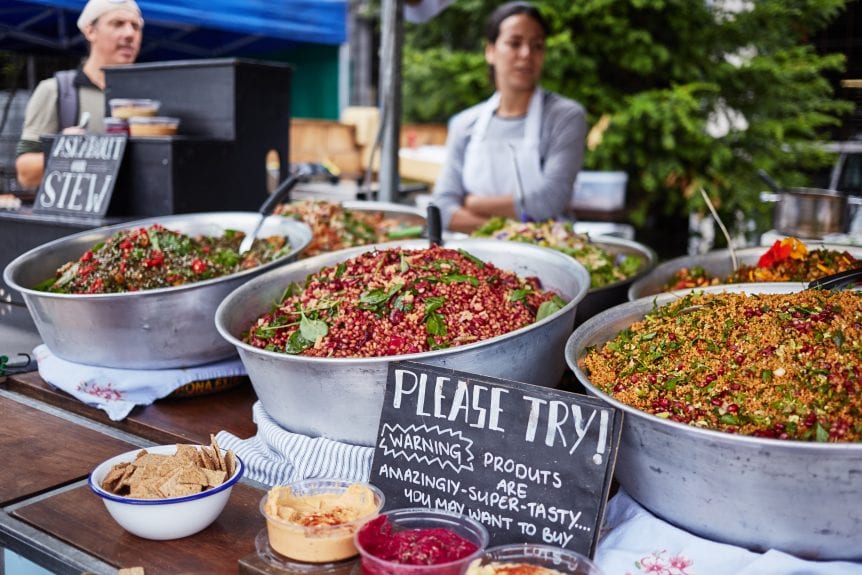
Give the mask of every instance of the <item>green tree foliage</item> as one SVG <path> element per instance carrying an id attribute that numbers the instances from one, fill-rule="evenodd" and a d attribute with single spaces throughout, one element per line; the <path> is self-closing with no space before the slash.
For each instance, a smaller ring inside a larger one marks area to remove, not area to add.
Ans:
<path id="1" fill-rule="evenodd" d="M 845 59 L 841 54 L 819 55 L 808 40 L 842 13 L 846 0 L 536 0 L 535 4 L 547 18 L 554 33 L 548 38 L 543 86 L 582 102 L 601 142 L 590 148 L 585 159 L 586 169 L 625 170 L 629 175 L 628 197 L 632 222 L 641 226 L 649 214 L 678 215 L 706 208 L 698 191 L 703 186 L 729 223 L 736 212 L 762 218 L 770 209 L 758 200 L 764 186 L 755 173 L 762 167 L 785 186 L 809 184 L 807 174 L 831 161 L 816 146 L 853 106 L 835 98 L 827 75 L 842 71 Z M 457 0 L 430 23 L 406 26 L 403 74 L 403 108 L 406 122 L 444 122 L 456 112 L 483 99 L 492 93 L 483 56 L 485 18 L 499 3 L 486 0 Z M 729 118 L 742 118 L 723 131 L 709 130 L 708 126 Z"/>

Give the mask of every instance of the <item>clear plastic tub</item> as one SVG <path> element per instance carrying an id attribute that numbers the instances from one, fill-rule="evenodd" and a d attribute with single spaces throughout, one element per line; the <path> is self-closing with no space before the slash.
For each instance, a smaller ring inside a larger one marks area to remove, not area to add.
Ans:
<path id="1" fill-rule="evenodd" d="M 521 570 L 516 572 L 528 572 L 532 575 L 604 575 L 595 563 L 585 556 L 577 552 L 548 545 L 523 543 L 503 545 L 487 549 L 481 558 L 474 560 L 463 575 L 496 575 L 500 573 L 511 573 L 516 567 L 523 566 Z"/>
<path id="2" fill-rule="evenodd" d="M 106 117 L 103 119 L 105 131 L 108 134 L 129 134 L 129 126 L 127 120 L 113 117 Z"/>
<path id="3" fill-rule="evenodd" d="M 260 510 L 266 519 L 269 544 L 276 552 L 290 559 L 310 563 L 328 563 L 341 561 L 357 555 L 354 539 L 355 532 L 368 520 L 378 514 L 385 501 L 383 493 L 371 484 L 329 479 L 311 479 L 275 487 L 260 501 Z M 336 507 L 363 510 L 359 516 L 345 522 Z M 279 517 L 277 511 L 281 504 L 297 512 L 296 521 Z"/>
<path id="4" fill-rule="evenodd" d="M 626 191 L 628 176 L 626 172 L 620 171 L 580 171 L 576 178 L 570 206 L 575 209 L 602 211 L 613 211 L 620 210 L 625 207 Z"/>
<path id="5" fill-rule="evenodd" d="M 180 121 L 178 118 L 155 116 L 156 117 L 133 116 L 128 119 L 129 129 L 129 134 L 134 137 L 147 136 L 171 136 L 177 133 Z"/>
<path id="6" fill-rule="evenodd" d="M 149 99 L 110 99 L 108 103 L 111 110 L 111 116 L 120 119 L 128 119 L 134 116 L 157 116 L 160 110 L 161 102 L 157 100 Z"/>
<path id="7" fill-rule="evenodd" d="M 362 526 L 356 535 L 356 545 L 360 553 L 363 575 L 460 575 L 468 564 L 480 557 L 489 540 L 488 531 L 483 525 L 467 516 L 442 510 L 419 508 L 408 508 L 390 511 Z M 394 537 L 403 536 L 407 532 L 406 541 L 397 546 L 402 559 L 383 559 L 377 554 L 380 549 L 392 550 Z M 429 551 L 434 552 L 444 548 L 449 555 L 462 555 L 455 558 L 444 557 L 442 561 L 428 557 Z M 452 533 L 475 549 L 462 549 L 466 554 L 457 553 L 458 543 L 452 541 Z M 446 539 L 439 536 L 439 529 L 448 532 Z M 421 559 L 424 564 L 416 564 Z"/>

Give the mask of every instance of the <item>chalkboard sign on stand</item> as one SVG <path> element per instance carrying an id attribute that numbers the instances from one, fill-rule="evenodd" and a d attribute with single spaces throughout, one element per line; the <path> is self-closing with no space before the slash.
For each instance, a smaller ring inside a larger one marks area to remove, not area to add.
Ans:
<path id="1" fill-rule="evenodd" d="M 127 135 L 76 135 L 57 135 L 45 162 L 44 176 L 35 199 L 33 212 L 83 217 L 102 218 L 108 209 L 127 141 Z"/>
<path id="2" fill-rule="evenodd" d="M 386 509 L 409 507 L 443 508 L 471 516 L 483 523 L 491 533 L 491 545 L 524 542 L 546 543 L 593 556 L 611 483 L 624 413 L 597 399 L 578 394 L 410 362 L 392 362 L 389 371 L 370 480 L 386 494 Z"/>

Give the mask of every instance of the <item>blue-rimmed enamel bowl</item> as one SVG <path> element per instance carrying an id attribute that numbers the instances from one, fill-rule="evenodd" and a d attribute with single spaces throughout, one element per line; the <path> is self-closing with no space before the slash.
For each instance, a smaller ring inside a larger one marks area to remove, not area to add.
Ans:
<path id="1" fill-rule="evenodd" d="M 143 538 L 155 540 L 165 540 L 176 539 L 192 535 L 206 528 L 216 520 L 226 505 L 233 487 L 244 474 L 245 467 L 240 458 L 236 456 L 236 468 L 231 476 L 219 485 L 193 495 L 159 499 L 145 499 L 122 496 L 111 493 L 101 487 L 103 480 L 115 464 L 134 461 L 141 449 L 136 449 L 108 459 L 96 467 L 89 477 L 88 483 L 92 491 L 101 497 L 109 513 L 119 525 L 131 533 Z M 176 452 L 176 444 L 144 448 L 151 454 L 171 455 Z"/>

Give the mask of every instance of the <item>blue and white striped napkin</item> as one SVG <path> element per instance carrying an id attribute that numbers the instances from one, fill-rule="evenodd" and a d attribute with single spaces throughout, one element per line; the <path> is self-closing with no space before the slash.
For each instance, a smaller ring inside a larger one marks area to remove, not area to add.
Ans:
<path id="1" fill-rule="evenodd" d="M 220 447 L 233 450 L 242 460 L 246 466 L 246 477 L 270 486 L 279 485 L 310 478 L 329 478 L 350 481 L 367 482 L 370 476 L 373 448 L 344 443 L 320 437 L 311 437 L 287 431 L 276 423 L 265 411 L 258 400 L 253 406 L 253 419 L 258 428 L 256 436 L 243 440 L 226 431 L 217 433 L 217 440 Z"/>

